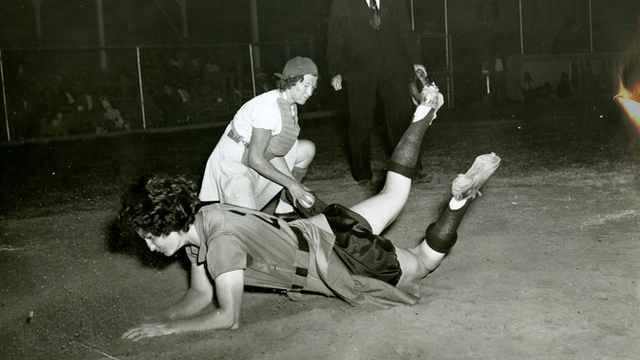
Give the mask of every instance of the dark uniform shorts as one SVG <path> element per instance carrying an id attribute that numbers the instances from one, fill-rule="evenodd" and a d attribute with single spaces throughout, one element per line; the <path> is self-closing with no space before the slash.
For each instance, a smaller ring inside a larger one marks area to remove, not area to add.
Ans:
<path id="1" fill-rule="evenodd" d="M 374 235 L 368 221 L 360 215 L 340 205 L 334 204 L 327 207 L 323 212 L 336 238 L 333 249 L 352 274 L 375 278 L 395 286 L 398 282 L 402 273 L 396 254 L 394 245 L 387 239 L 378 235 Z"/>

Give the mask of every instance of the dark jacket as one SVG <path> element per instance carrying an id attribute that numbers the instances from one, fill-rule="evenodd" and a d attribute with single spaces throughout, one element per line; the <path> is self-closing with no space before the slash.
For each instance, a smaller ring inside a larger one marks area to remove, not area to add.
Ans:
<path id="1" fill-rule="evenodd" d="M 405 0 L 382 0 L 380 12 L 381 22 L 379 29 L 374 29 L 369 22 L 369 8 L 365 0 L 333 0 L 331 8 L 329 22 L 327 52 L 327 58 L 331 77 L 341 74 L 343 81 L 350 81 L 359 76 L 367 76 L 370 68 L 370 63 L 378 57 L 383 57 L 391 67 L 405 70 L 408 78 L 414 74 L 413 65 L 422 63 L 418 49 L 416 36 L 411 27 L 409 16 Z"/>

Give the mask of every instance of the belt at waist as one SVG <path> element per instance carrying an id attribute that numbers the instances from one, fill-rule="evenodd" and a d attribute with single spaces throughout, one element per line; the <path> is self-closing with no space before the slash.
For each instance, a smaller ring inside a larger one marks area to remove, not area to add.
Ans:
<path id="1" fill-rule="evenodd" d="M 241 144 L 247 148 L 249 147 L 249 142 L 245 141 L 243 137 L 238 134 L 232 126 L 230 130 L 227 134 L 227 136 L 237 143 Z"/>
<path id="2" fill-rule="evenodd" d="M 300 229 L 293 226 L 290 227 L 294 233 L 297 239 L 298 243 L 298 249 L 296 253 L 294 264 L 296 271 L 292 279 L 292 290 L 301 290 L 307 283 L 307 279 L 310 256 L 310 251 L 309 244 L 307 240 L 302 233 Z"/>

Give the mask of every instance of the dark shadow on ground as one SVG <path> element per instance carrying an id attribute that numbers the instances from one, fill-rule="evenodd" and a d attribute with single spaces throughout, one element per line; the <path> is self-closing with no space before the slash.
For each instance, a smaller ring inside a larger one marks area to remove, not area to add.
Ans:
<path id="1" fill-rule="evenodd" d="M 176 255 L 169 257 L 157 252 L 150 251 L 143 240 L 132 230 L 124 226 L 115 218 L 108 223 L 105 230 L 107 233 L 104 239 L 104 246 L 109 252 L 123 254 L 131 256 L 137 259 L 141 265 L 152 268 L 163 269 L 177 261 L 181 262 L 182 266 L 186 269 L 188 268 L 188 259 Z"/>

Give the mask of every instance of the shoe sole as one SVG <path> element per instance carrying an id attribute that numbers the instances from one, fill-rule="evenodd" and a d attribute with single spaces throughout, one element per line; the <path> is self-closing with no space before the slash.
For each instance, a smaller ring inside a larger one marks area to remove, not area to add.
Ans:
<path id="1" fill-rule="evenodd" d="M 479 191 L 488 178 L 493 174 L 498 167 L 501 160 L 495 153 L 479 155 L 470 169 L 464 174 L 460 174 L 454 181 L 452 185 L 452 193 L 455 199 L 459 200 L 471 198 L 475 198 L 477 194 L 482 195 Z"/>

